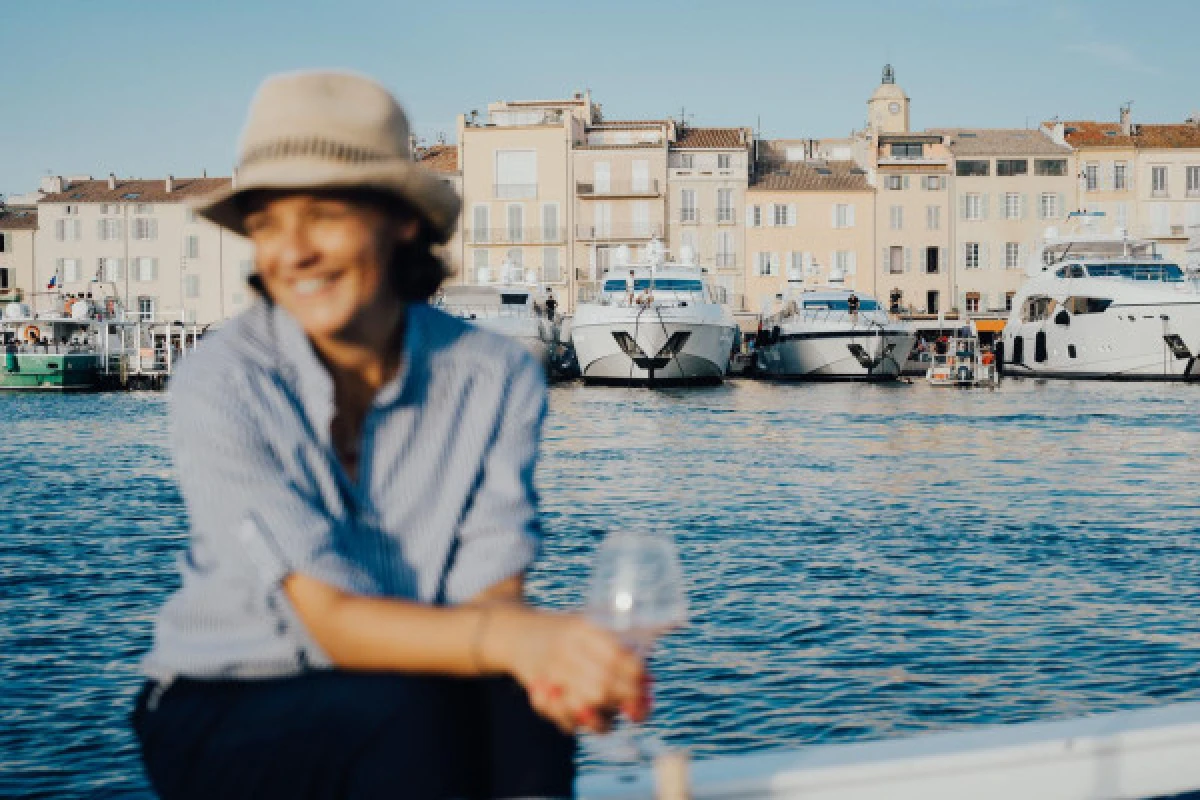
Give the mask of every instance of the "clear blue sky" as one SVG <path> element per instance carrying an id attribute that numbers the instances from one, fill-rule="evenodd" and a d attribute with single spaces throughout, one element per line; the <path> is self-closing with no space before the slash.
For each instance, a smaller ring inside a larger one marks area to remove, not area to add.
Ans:
<path id="1" fill-rule="evenodd" d="M 1133 99 L 1135 121 L 1178 121 L 1200 106 L 1196 37 L 1200 24 L 1200 4 L 1194 0 L 1092 0 L 839 0 L 776 2 L 605 0 L 597 2 L 393 2 L 389 0 L 270 1 L 234 0 L 2 0 L 0 10 L 0 192 L 28 192 L 46 172 L 146 177 L 229 173 L 246 104 L 261 77 L 274 71 L 313 67 L 349 67 L 379 78 L 405 102 L 417 134 L 432 139 L 442 130 L 453 137 L 455 115 L 495 100 L 557 97 L 588 86 L 610 118 L 661 117 L 685 109 L 695 125 L 760 124 L 766 137 L 842 136 L 864 122 L 866 101 L 888 60 L 913 102 L 913 126 L 1025 126 L 1054 116 L 1115 119 L 1120 102 Z"/>

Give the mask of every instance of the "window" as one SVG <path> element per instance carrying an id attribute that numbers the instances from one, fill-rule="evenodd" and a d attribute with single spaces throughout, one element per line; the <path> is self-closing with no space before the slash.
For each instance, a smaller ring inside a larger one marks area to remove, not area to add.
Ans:
<path id="1" fill-rule="evenodd" d="M 694 156 L 691 154 L 678 154 L 676 160 L 676 167 L 683 169 L 692 169 L 694 164 Z"/>
<path id="2" fill-rule="evenodd" d="M 1114 163 L 1113 168 L 1113 190 L 1125 190 L 1128 188 L 1127 183 L 1127 162 L 1119 161 Z"/>
<path id="3" fill-rule="evenodd" d="M 100 280 L 107 282 L 116 282 L 123 279 L 123 260 L 116 258 L 102 257 L 98 259 L 97 272 Z"/>
<path id="4" fill-rule="evenodd" d="M 686 263 L 695 263 L 695 260 L 698 256 L 698 249 L 696 239 L 696 232 L 689 230 L 682 232 L 680 243 L 680 252 L 681 260 L 686 259 Z"/>
<path id="5" fill-rule="evenodd" d="M 1005 293 L 1005 311 L 1010 312 L 1012 311 L 1015 292 L 1010 291 Z"/>
<path id="6" fill-rule="evenodd" d="M 1104 313 L 1113 302 L 1111 298 L 1103 298 L 1078 296 L 1079 297 L 1070 297 L 1066 299 L 1063 305 L 1072 315 L 1080 315 Z"/>
<path id="7" fill-rule="evenodd" d="M 76 205 L 65 205 L 63 208 L 64 215 L 78 215 L 80 206 Z"/>
<path id="8" fill-rule="evenodd" d="M 138 311 L 144 321 L 153 321 L 155 316 L 155 309 L 156 303 L 155 298 L 146 296 L 138 296 Z"/>
<path id="9" fill-rule="evenodd" d="M 101 241 L 119 241 L 122 237 L 122 221 L 119 219 L 100 219 L 98 222 L 98 239 Z"/>
<path id="10" fill-rule="evenodd" d="M 891 230 L 902 230 L 903 226 L 903 206 L 894 205 L 890 207 L 889 219 Z"/>
<path id="11" fill-rule="evenodd" d="M 56 272 L 61 275 L 64 282 L 76 282 L 81 280 L 81 269 L 80 260 L 75 258 L 60 258 L 56 260 Z"/>
<path id="12" fill-rule="evenodd" d="M 694 189 L 683 189 L 681 192 L 680 221 L 686 223 L 693 223 L 697 221 L 696 192 Z"/>
<path id="13" fill-rule="evenodd" d="M 979 269 L 981 265 L 980 260 L 980 244 L 975 242 L 964 243 L 964 268 L 968 270 Z"/>
<path id="14" fill-rule="evenodd" d="M 524 241 L 524 231 L 523 227 L 524 217 L 524 206 L 520 204 L 509 204 L 506 209 L 507 221 L 507 241 L 512 242 L 520 242 Z"/>
<path id="15" fill-rule="evenodd" d="M 649 161 L 640 159 L 632 162 L 632 190 L 635 192 L 650 192 L 649 166 Z"/>
<path id="16" fill-rule="evenodd" d="M 1012 242 L 1005 242 L 1005 269 L 1020 269 L 1021 265 L 1021 247 L 1020 243 Z"/>
<path id="17" fill-rule="evenodd" d="M 893 143 L 891 146 L 891 157 L 897 159 L 918 159 L 922 157 L 923 153 L 923 145 L 920 143 Z"/>
<path id="18" fill-rule="evenodd" d="M 475 276 L 477 281 L 486 280 L 486 275 L 482 279 L 479 274 L 481 270 L 487 270 L 489 266 L 489 252 L 485 249 L 476 249 L 472 251 L 472 265 L 475 271 Z"/>
<path id="19" fill-rule="evenodd" d="M 901 190 L 905 188 L 905 176 L 897 175 L 889 175 L 884 177 L 884 188 L 888 190 Z"/>
<path id="20" fill-rule="evenodd" d="M 733 196 L 733 189 L 717 189 L 717 219 L 718 223 L 733 223 L 734 219 Z"/>
<path id="21" fill-rule="evenodd" d="M 637 201 L 632 204 L 631 210 L 633 233 L 636 236 L 648 236 L 650 233 L 650 221 L 649 204 L 645 201 Z"/>
<path id="22" fill-rule="evenodd" d="M 0 268 L 0 291 L 12 288 L 12 282 L 10 278 L 10 270 L 6 268 Z"/>
<path id="23" fill-rule="evenodd" d="M 135 214 L 142 214 L 147 215 L 153 213 L 153 204 L 137 204 L 135 207 Z"/>
<path id="24" fill-rule="evenodd" d="M 785 227 L 792 223 L 788 222 L 790 218 L 789 211 L 790 206 L 786 204 L 773 204 L 773 224 L 777 227 Z"/>
<path id="25" fill-rule="evenodd" d="M 1027 175 L 1028 173 L 1028 159 L 998 159 L 996 163 L 996 174 L 1001 177 Z"/>
<path id="26" fill-rule="evenodd" d="M 926 190 L 932 191 L 944 189 L 946 186 L 945 176 L 940 176 L 932 175 L 922 177 L 922 187 Z"/>
<path id="27" fill-rule="evenodd" d="M 936 274 L 940 272 L 940 250 L 937 246 L 926 247 L 925 256 L 925 274 Z"/>
<path id="28" fill-rule="evenodd" d="M 1200 166 L 1186 166 L 1186 182 L 1187 194 L 1190 196 L 1200 195 Z"/>
<path id="29" fill-rule="evenodd" d="M 606 161 L 599 161 L 593 164 L 593 191 L 598 194 L 608 194 L 612 192 L 611 177 L 611 170 L 610 163 Z"/>
<path id="30" fill-rule="evenodd" d="M 965 296 L 965 311 L 969 313 L 977 313 L 980 309 L 980 301 L 981 297 L 978 292 L 967 292 Z"/>
<path id="31" fill-rule="evenodd" d="M 773 263 L 774 259 L 773 254 L 765 252 L 759 252 L 755 254 L 756 258 L 756 271 L 759 276 L 770 276 L 774 274 L 773 269 Z"/>
<path id="32" fill-rule="evenodd" d="M 562 276 L 560 262 L 560 252 L 558 248 L 543 248 L 543 281 L 551 283 L 562 282 Z"/>
<path id="33" fill-rule="evenodd" d="M 537 155 L 535 150 L 496 150 L 495 155 L 495 176 L 494 197 L 502 199 L 536 199 L 537 189 Z"/>
<path id="34" fill-rule="evenodd" d="M 926 214 L 927 230 L 934 231 L 940 230 L 941 207 L 936 205 L 929 205 L 926 209 Z"/>
<path id="35" fill-rule="evenodd" d="M 1039 217 L 1042 219 L 1057 219 L 1059 215 L 1058 195 L 1053 193 L 1042 193 L 1040 196 L 1039 209 Z"/>
<path id="36" fill-rule="evenodd" d="M 189 208 L 185 213 L 185 221 L 190 224 L 198 223 L 198 217 L 195 211 Z"/>
<path id="37" fill-rule="evenodd" d="M 82 224 L 80 220 L 76 219 L 60 219 L 55 221 L 55 237 L 57 241 L 79 241 L 82 237 Z"/>
<path id="38" fill-rule="evenodd" d="M 716 253 L 716 265 L 718 268 L 725 267 L 736 267 L 734 235 L 731 231 L 719 231 L 716 235 L 715 247 Z"/>
<path id="39" fill-rule="evenodd" d="M 138 241 L 156 240 L 158 231 L 156 219 L 146 218 L 135 218 L 133 222 L 132 235 L 132 239 Z"/>
<path id="40" fill-rule="evenodd" d="M 929 290 L 927 294 L 926 313 L 931 314 L 935 314 L 939 313 L 940 307 L 940 296 L 938 291 L 934 290 Z"/>
<path id="41" fill-rule="evenodd" d="M 1067 159 L 1035 159 L 1035 175 L 1042 176 L 1063 176 L 1067 175 Z"/>
<path id="42" fill-rule="evenodd" d="M 892 246 L 886 249 L 888 268 L 889 274 L 902 274 L 905 270 L 905 255 L 903 246 Z"/>
<path id="43" fill-rule="evenodd" d="M 1152 196 L 1165 196 L 1168 194 L 1167 171 L 1167 166 L 1155 166 L 1151 168 Z"/>
<path id="44" fill-rule="evenodd" d="M 956 162 L 956 175 L 961 176 L 988 176 L 990 173 L 990 162 L 986 160 L 961 160 Z"/>
<path id="45" fill-rule="evenodd" d="M 193 299 L 200 297 L 200 276 L 194 274 L 184 275 L 184 296 Z"/>
<path id="46" fill-rule="evenodd" d="M 1010 220 L 1020 219 L 1022 215 L 1022 209 L 1021 194 L 1013 192 L 1009 192 L 1004 194 L 1004 218 Z"/>
<path id="47" fill-rule="evenodd" d="M 471 233 L 470 240 L 475 243 L 486 243 L 490 241 L 489 222 L 490 208 L 485 205 L 477 205 L 473 207 L 472 216 L 472 221 L 473 227 Z"/>
<path id="48" fill-rule="evenodd" d="M 854 227 L 855 221 L 854 206 L 850 204 L 835 204 L 833 207 L 833 227 L 841 229 Z"/>
<path id="49" fill-rule="evenodd" d="M 1114 208 L 1115 227 L 1124 229 L 1128 227 L 1128 203 L 1115 203 Z"/>
<path id="50" fill-rule="evenodd" d="M 149 282 L 155 280 L 158 274 L 157 258 L 145 257 L 134 258 L 134 267 L 136 280 L 140 282 Z"/>
<path id="51" fill-rule="evenodd" d="M 542 242 L 556 242 L 561 241 L 561 236 L 559 232 L 559 206 L 555 203 L 547 203 L 542 205 Z"/>
<path id="52" fill-rule="evenodd" d="M 983 195 L 976 193 L 968 193 L 963 196 L 963 218 L 967 220 L 981 220 L 984 218 L 983 213 Z"/>
<path id="53" fill-rule="evenodd" d="M 593 211 L 594 232 L 596 237 L 606 238 L 611 235 L 612 211 L 611 203 L 605 202 L 595 204 Z"/>
<path id="54" fill-rule="evenodd" d="M 762 226 L 762 221 L 761 206 L 757 205 L 748 205 L 746 211 L 747 220 L 746 221 L 747 227 L 753 227 L 757 228 Z"/>
<path id="55" fill-rule="evenodd" d="M 188 235 L 185 240 L 185 257 L 190 258 L 199 258 L 199 237 L 195 235 Z"/>
<path id="56" fill-rule="evenodd" d="M 843 275 L 851 275 L 855 273 L 856 269 L 856 261 L 855 254 L 851 251 L 835 251 L 833 255 L 833 267 Z"/>
<path id="57" fill-rule="evenodd" d="M 101 204 L 99 207 L 99 213 L 102 215 L 115 215 L 120 213 L 120 206 L 113 204 Z"/>
<path id="58" fill-rule="evenodd" d="M 523 277 L 523 272 L 519 271 L 524 267 L 524 252 L 522 248 L 511 248 L 506 251 L 505 258 L 517 273 L 516 279 L 519 280 Z M 502 276 L 503 279 L 510 276 Z"/>
<path id="59" fill-rule="evenodd" d="M 732 154 L 717 154 L 717 165 L 718 169 L 732 169 Z"/>
<path id="60" fill-rule="evenodd" d="M 1085 189 L 1088 191 L 1097 191 L 1099 184 L 1099 163 L 1091 162 L 1084 165 L 1084 175 Z"/>

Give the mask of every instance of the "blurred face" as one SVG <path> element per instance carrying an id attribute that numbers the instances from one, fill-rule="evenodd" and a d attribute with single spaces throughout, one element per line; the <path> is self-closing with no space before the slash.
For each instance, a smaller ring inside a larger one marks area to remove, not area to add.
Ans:
<path id="1" fill-rule="evenodd" d="M 398 221 L 377 205 L 331 195 L 307 193 L 270 193 L 252 203 L 245 220 L 246 230 L 255 245 L 257 270 L 271 299 L 296 319 L 306 333 L 315 339 L 376 340 L 374 327 L 394 324 L 397 302 L 388 283 L 387 270 L 397 243 L 413 241 L 419 224 L 414 220 Z"/>

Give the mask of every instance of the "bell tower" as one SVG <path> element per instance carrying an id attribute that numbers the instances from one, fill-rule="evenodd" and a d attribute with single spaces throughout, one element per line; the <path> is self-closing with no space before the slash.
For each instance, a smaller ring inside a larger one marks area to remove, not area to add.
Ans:
<path id="1" fill-rule="evenodd" d="M 884 66 L 881 83 L 868 101 L 868 130 L 875 133 L 907 133 L 910 129 L 909 109 L 910 101 L 901 88 L 895 84 L 894 68 L 889 64 Z"/>

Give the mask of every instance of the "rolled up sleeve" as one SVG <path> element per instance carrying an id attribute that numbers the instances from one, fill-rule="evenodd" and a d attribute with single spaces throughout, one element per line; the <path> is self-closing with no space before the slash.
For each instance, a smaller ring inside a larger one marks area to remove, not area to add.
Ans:
<path id="1" fill-rule="evenodd" d="M 346 521 L 335 519 L 324 506 L 315 479 L 307 484 L 288 476 L 276 447 L 265 438 L 262 422 L 254 412 L 266 403 L 249 385 L 196 369 L 182 369 L 172 382 L 170 394 L 171 441 L 179 484 L 189 516 L 193 536 L 205 540 L 204 552 L 226 558 L 244 558 L 257 578 L 264 597 L 273 593 L 286 576 L 297 571 L 346 591 L 362 592 L 369 582 L 362 569 L 343 556 L 338 544 L 349 534 Z"/>
<path id="2" fill-rule="evenodd" d="M 547 390 L 542 368 L 530 355 L 523 353 L 511 373 L 496 421 L 496 431 L 484 459 L 478 482 L 460 526 L 457 550 L 446 579 L 446 601 L 452 604 L 465 602 L 498 582 L 525 571 L 537 557 L 541 536 L 537 515 L 537 498 L 534 479 L 538 448 L 547 408 Z"/>

